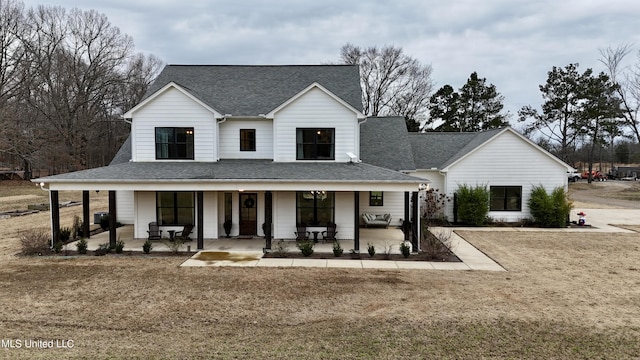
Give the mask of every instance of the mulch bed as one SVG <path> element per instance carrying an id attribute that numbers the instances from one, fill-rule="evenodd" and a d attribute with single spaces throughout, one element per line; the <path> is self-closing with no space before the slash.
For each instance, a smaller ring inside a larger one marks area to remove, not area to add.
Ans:
<path id="1" fill-rule="evenodd" d="M 295 249 L 291 249 L 287 252 L 283 253 L 273 251 L 268 253 L 264 254 L 263 258 L 296 258 L 319 259 L 328 259 L 347 260 L 351 259 L 368 260 L 382 260 L 405 261 L 421 261 L 444 262 L 461 262 L 461 260 L 450 251 L 447 253 L 434 256 L 424 253 L 412 253 L 407 259 L 401 254 L 386 254 L 377 252 L 374 256 L 369 256 L 366 247 L 360 250 L 360 254 L 352 254 L 345 250 L 342 255 L 336 258 L 333 253 L 321 252 L 316 252 L 306 257 L 302 255 L 301 251 Z M 421 239 L 421 249 L 425 249 L 429 247 L 427 239 Z M 429 232 L 427 236 L 433 239 L 434 235 Z"/>

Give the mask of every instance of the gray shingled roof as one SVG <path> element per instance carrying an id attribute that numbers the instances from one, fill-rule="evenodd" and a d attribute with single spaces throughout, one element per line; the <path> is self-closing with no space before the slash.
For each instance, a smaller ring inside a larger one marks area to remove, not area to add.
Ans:
<path id="1" fill-rule="evenodd" d="M 116 154 L 112 160 L 109 165 L 113 165 L 123 163 L 129 162 L 132 158 L 132 154 L 131 133 L 129 135 Z"/>
<path id="2" fill-rule="evenodd" d="M 437 132 L 417 133 L 410 133 L 409 136 L 410 143 L 413 150 L 414 162 L 417 169 L 430 169 L 434 168 L 441 169 L 445 168 L 472 151 L 505 129 L 504 128 L 472 133 Z"/>
<path id="3" fill-rule="evenodd" d="M 362 161 L 366 163 L 394 170 L 416 170 L 409 140 L 409 134 L 406 128 L 406 124 L 403 117 L 370 117 L 360 126 L 360 156 Z"/>
<path id="4" fill-rule="evenodd" d="M 353 182 L 357 183 L 370 182 L 416 183 L 424 180 L 387 169 L 363 163 L 347 163 L 325 162 L 310 163 L 300 162 L 274 162 L 270 160 L 223 160 L 216 162 L 129 162 L 41 178 L 41 182 L 81 182 L 167 180 L 186 180 L 215 182 L 246 181 L 277 182 L 282 181 Z"/>
<path id="5" fill-rule="evenodd" d="M 154 93 L 170 82 L 175 82 L 212 108 L 222 113 L 237 116 L 255 116 L 268 113 L 313 83 L 318 83 L 358 110 L 362 110 L 359 70 L 358 65 L 292 65 L 270 66 L 203 65 L 167 65 L 159 75 L 147 93 L 147 97 Z"/>

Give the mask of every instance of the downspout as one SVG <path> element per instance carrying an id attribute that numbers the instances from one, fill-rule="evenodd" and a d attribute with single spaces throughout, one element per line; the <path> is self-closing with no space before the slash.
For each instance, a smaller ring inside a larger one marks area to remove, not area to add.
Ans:
<path id="1" fill-rule="evenodd" d="M 220 141 L 220 124 L 221 124 L 227 121 L 228 117 L 229 117 L 233 116 L 230 114 L 225 114 L 222 118 L 218 118 L 217 120 L 216 137 L 216 161 L 220 161 L 219 145 Z"/>
<path id="2" fill-rule="evenodd" d="M 51 242 L 50 246 L 53 247 L 54 232 L 53 217 L 53 212 L 51 209 L 52 206 L 51 191 L 49 188 L 45 188 L 45 184 L 43 181 L 36 185 L 39 185 L 41 190 L 45 191 L 48 193 L 49 207 L 50 222 L 51 236 Z"/>

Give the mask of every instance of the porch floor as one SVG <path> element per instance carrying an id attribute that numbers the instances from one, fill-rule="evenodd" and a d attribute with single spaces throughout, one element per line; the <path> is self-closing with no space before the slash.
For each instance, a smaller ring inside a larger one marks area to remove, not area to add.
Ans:
<path id="1" fill-rule="evenodd" d="M 365 253 L 369 242 L 374 245 L 378 253 L 382 252 L 385 246 L 390 246 L 392 253 L 400 254 L 399 246 L 404 238 L 403 232 L 396 228 L 360 228 L 360 251 Z M 265 239 L 259 235 L 251 238 L 237 237 L 213 239 L 203 239 L 204 250 L 217 251 L 262 251 L 265 246 Z M 125 242 L 124 251 L 142 251 L 142 246 L 147 239 L 133 238 L 133 226 L 127 225 L 116 229 L 116 238 Z M 88 250 L 92 251 L 97 249 L 102 244 L 109 242 L 109 233 L 106 231 L 93 236 L 88 240 Z M 314 251 L 332 253 L 332 242 L 320 240 L 314 245 Z M 164 240 L 153 241 L 153 252 L 171 251 Z M 197 251 L 197 241 L 192 234 L 192 241 L 184 242 L 179 251 L 187 251 L 188 247 L 193 251 Z M 353 239 L 338 240 L 347 254 L 354 244 Z M 295 239 L 284 239 L 290 250 L 295 250 Z M 275 239 L 271 241 L 273 249 L 280 239 Z M 67 245 L 71 249 L 75 250 L 75 242 Z"/>
<path id="2" fill-rule="evenodd" d="M 292 259 L 262 258 L 265 241 L 262 237 L 244 238 L 238 238 L 204 239 L 204 249 L 199 252 L 196 248 L 198 243 L 195 239 L 182 245 L 179 251 L 188 251 L 197 252 L 193 257 L 185 261 L 181 267 L 202 266 L 297 267 L 354 268 L 443 270 L 469 270 L 506 271 L 502 267 L 452 231 L 453 251 L 462 262 L 436 262 L 412 261 L 329 259 Z M 402 231 L 396 228 L 381 229 L 377 228 L 360 228 L 360 253 L 366 253 L 368 243 L 373 244 L 378 253 L 383 253 L 386 246 L 390 248 L 392 254 L 400 254 L 399 246 L 404 238 Z M 125 241 L 124 251 L 142 252 L 142 246 L 146 239 L 133 239 L 133 226 L 124 226 L 117 229 L 116 238 Z M 232 253 L 247 260 L 240 261 L 220 260 L 213 261 L 197 259 L 200 252 L 212 252 L 223 251 Z M 93 236 L 88 241 L 88 249 L 92 251 L 98 248 L 100 244 L 109 243 L 109 232 L 104 232 Z M 332 243 L 319 240 L 314 247 L 314 252 L 332 253 Z M 153 241 L 153 252 L 171 251 L 164 241 Z M 353 239 L 340 241 L 341 245 L 347 255 L 353 247 Z M 285 240 L 289 251 L 298 251 L 295 247 L 295 240 Z M 278 238 L 272 241 L 272 249 L 277 244 Z M 66 245 L 71 249 L 75 249 L 75 243 Z"/>

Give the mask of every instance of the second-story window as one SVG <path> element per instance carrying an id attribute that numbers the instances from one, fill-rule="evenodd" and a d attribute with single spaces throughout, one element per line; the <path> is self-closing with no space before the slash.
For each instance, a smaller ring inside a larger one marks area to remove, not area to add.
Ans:
<path id="1" fill-rule="evenodd" d="M 296 143 L 297 147 L 296 152 L 296 160 L 335 160 L 335 145 L 334 141 L 335 137 L 335 129 L 331 128 L 298 128 L 296 131 Z"/>
<path id="2" fill-rule="evenodd" d="M 185 159 L 190 160 L 194 160 L 194 129 L 192 128 L 157 127 L 155 131 L 156 159 L 179 160 Z"/>
<path id="3" fill-rule="evenodd" d="M 256 144 L 255 129 L 240 129 L 240 151 L 256 151 Z"/>

